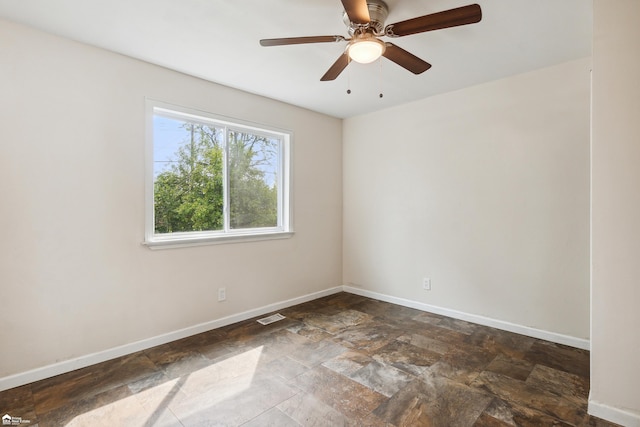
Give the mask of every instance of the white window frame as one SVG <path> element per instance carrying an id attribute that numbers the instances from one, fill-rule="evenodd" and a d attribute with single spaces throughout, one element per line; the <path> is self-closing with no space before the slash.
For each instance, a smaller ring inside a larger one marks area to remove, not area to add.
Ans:
<path id="1" fill-rule="evenodd" d="M 290 238 L 293 234 L 291 204 L 290 197 L 291 179 L 290 172 L 292 132 L 219 115 L 146 98 L 146 132 L 145 203 L 145 234 L 144 245 L 152 249 L 159 249 L 251 241 Z M 154 115 L 158 113 L 181 120 L 192 120 L 210 124 L 217 127 L 225 127 L 225 134 L 229 129 L 239 131 L 252 133 L 280 140 L 279 158 L 281 167 L 278 176 L 277 225 L 272 227 L 245 229 L 231 229 L 229 225 L 229 177 L 227 171 L 228 144 L 225 144 L 224 161 L 224 206 L 223 210 L 224 224 L 223 230 L 165 233 L 155 233 L 154 205 L 154 142 L 153 128 Z"/>

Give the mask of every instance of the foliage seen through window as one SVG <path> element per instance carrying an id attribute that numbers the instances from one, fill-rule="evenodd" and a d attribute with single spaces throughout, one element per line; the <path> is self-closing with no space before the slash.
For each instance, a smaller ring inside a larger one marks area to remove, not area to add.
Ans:
<path id="1" fill-rule="evenodd" d="M 267 134 L 177 118 L 156 114 L 154 118 L 154 230 L 156 234 L 187 232 L 274 228 L 279 226 L 279 200 L 281 164 L 281 139 Z"/>

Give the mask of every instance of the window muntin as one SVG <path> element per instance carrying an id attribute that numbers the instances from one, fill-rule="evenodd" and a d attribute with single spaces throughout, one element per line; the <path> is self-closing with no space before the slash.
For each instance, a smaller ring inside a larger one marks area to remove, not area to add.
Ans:
<path id="1" fill-rule="evenodd" d="M 156 244 L 234 240 L 234 237 L 268 236 L 289 233 L 288 172 L 289 133 L 236 122 L 208 114 L 148 100 L 148 122 L 149 144 L 148 151 L 146 243 L 152 246 Z"/>

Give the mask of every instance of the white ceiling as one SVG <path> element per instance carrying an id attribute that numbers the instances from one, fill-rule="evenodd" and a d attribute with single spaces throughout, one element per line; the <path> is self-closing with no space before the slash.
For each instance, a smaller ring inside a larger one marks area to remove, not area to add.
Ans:
<path id="1" fill-rule="evenodd" d="M 59 35 L 147 61 L 211 81 L 342 118 L 373 111 L 473 85 L 591 55 L 592 0 L 476 0 L 482 7 L 483 17 L 480 23 L 397 38 L 392 42 L 431 63 L 434 67 L 420 75 L 414 75 L 386 59 L 366 65 L 353 63 L 333 82 L 319 82 L 320 78 L 342 52 L 346 43 L 333 43 L 270 47 L 260 47 L 258 40 L 264 38 L 322 35 L 347 35 L 342 19 L 342 3 L 337 0 L 15 0 L 0 0 L 0 16 Z M 472 3 L 468 0 L 386 0 L 390 10 L 387 24 Z"/>

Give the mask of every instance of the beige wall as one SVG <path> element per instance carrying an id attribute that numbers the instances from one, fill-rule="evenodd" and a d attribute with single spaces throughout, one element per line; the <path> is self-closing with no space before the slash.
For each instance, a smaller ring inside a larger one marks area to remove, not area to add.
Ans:
<path id="1" fill-rule="evenodd" d="M 640 2 L 636 0 L 594 0 L 593 82 L 592 151 L 592 354 L 590 411 L 630 426 L 640 426 L 640 182 L 640 24 Z"/>
<path id="2" fill-rule="evenodd" d="M 196 79 L 136 60 L 52 36 L 4 21 L 0 23 L 0 222 L 4 230 L 0 242 L 0 341 L 5 349 L 0 354 L 0 377 L 90 354 L 340 285 L 341 281 L 342 196 L 341 121 L 326 116 Z M 293 131 L 293 174 L 295 235 L 292 239 L 154 251 L 141 245 L 144 235 L 144 189 L 145 97 Z M 217 287 L 227 288 L 227 302 L 217 303 Z"/>
<path id="3" fill-rule="evenodd" d="M 344 120 L 344 282 L 369 291 L 581 339 L 589 338 L 589 133 L 590 59 L 583 59 L 446 94 L 386 110 Z M 432 291 L 423 291 L 421 286 L 423 276 L 432 278 Z"/>

